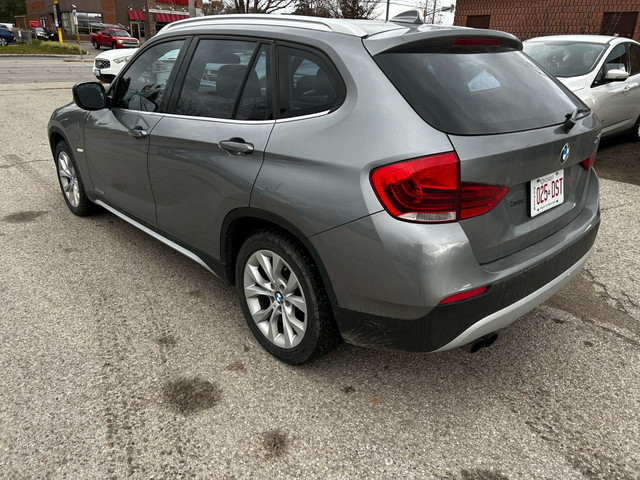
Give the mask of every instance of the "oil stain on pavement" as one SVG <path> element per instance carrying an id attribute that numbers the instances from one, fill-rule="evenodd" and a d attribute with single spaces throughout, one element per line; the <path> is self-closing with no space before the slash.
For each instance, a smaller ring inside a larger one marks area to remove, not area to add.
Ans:
<path id="1" fill-rule="evenodd" d="M 221 396 L 221 391 L 218 386 L 213 383 L 197 378 L 192 379 L 180 379 L 166 383 L 163 389 L 163 396 L 165 404 L 169 406 L 172 410 L 184 415 L 189 415 L 204 410 L 210 409 L 219 403 Z"/>
<path id="2" fill-rule="evenodd" d="M 45 211 L 23 211 L 4 216 L 2 220 L 7 223 L 16 224 L 27 223 L 36 221 L 40 217 L 49 212 Z"/>

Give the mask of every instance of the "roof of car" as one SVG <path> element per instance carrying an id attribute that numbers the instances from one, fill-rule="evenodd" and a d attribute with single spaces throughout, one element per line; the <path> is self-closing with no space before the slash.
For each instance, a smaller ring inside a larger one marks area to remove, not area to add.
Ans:
<path id="1" fill-rule="evenodd" d="M 363 38 L 382 33 L 398 30 L 406 30 L 410 27 L 424 29 L 458 29 L 463 27 L 445 27 L 434 25 L 418 24 L 400 20 L 398 16 L 388 22 L 369 20 L 356 20 L 288 15 L 260 14 L 233 14 L 231 15 L 219 15 L 191 18 L 174 22 L 164 27 L 159 33 L 177 32 L 195 27 L 242 25 L 285 27 L 299 28 L 303 29 L 339 33 Z"/>
<path id="2" fill-rule="evenodd" d="M 619 40 L 634 41 L 625 37 L 621 37 L 600 35 L 555 35 L 553 36 L 544 36 L 532 38 L 525 41 L 526 42 L 531 42 L 555 40 L 560 41 L 567 41 L 579 43 L 594 43 L 607 44 Z"/>

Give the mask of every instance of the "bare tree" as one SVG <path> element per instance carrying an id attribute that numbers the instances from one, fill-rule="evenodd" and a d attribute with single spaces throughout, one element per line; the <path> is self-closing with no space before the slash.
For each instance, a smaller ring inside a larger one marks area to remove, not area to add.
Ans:
<path id="1" fill-rule="evenodd" d="M 216 15 L 220 14 L 229 13 L 228 10 L 229 7 L 221 0 L 212 0 L 208 2 L 202 2 L 202 10 L 204 15 Z"/>
<path id="2" fill-rule="evenodd" d="M 232 0 L 229 4 L 227 13 L 239 13 L 243 14 L 250 13 L 259 13 L 268 14 L 292 7 L 296 2 L 296 0 Z"/>
<path id="3" fill-rule="evenodd" d="M 360 19 L 370 19 L 375 17 L 376 9 L 380 0 L 329 0 L 328 3 L 331 17 L 337 18 Z"/>
<path id="4" fill-rule="evenodd" d="M 320 17 L 331 17 L 331 11 L 328 0 L 298 0 L 297 5 L 295 9 L 292 13 L 295 15 L 313 16 Z"/>

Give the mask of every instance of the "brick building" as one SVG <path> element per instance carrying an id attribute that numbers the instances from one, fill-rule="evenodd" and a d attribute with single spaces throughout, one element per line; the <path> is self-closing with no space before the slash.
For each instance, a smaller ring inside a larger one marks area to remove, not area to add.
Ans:
<path id="1" fill-rule="evenodd" d="M 73 6 L 76 5 L 78 29 L 81 35 L 88 36 L 91 28 L 91 24 L 102 23 L 119 24 L 130 30 L 131 34 L 142 41 L 146 39 L 146 32 L 150 32 L 151 37 L 161 28 L 168 23 L 188 17 L 188 0 L 58 0 L 61 14 L 61 26 L 65 35 L 75 35 L 75 28 L 73 22 Z M 29 28 L 30 21 L 36 21 L 44 28 L 52 27 L 54 23 L 54 12 L 53 0 L 26 0 L 27 15 L 16 18 L 16 25 L 21 28 Z"/>
<path id="2" fill-rule="evenodd" d="M 562 34 L 594 34 L 617 35 L 636 39 L 640 39 L 640 26 L 638 19 L 640 8 L 640 0 L 457 0 L 454 22 L 455 25 L 495 29 L 510 32 L 523 40 L 536 36 Z"/>

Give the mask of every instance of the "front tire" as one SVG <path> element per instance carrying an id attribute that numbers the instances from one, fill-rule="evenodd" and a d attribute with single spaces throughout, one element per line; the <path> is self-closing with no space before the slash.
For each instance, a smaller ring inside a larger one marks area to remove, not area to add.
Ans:
<path id="1" fill-rule="evenodd" d="M 93 46 L 96 50 L 100 50 L 100 46 L 96 40 L 93 40 L 92 42 Z"/>
<path id="2" fill-rule="evenodd" d="M 339 337 L 332 315 L 328 299 L 316 268 L 308 254 L 287 236 L 276 230 L 262 230 L 247 239 L 239 251 L 236 263 L 236 289 L 245 318 L 254 335 L 264 348 L 280 360 L 293 365 L 302 364 L 329 351 L 338 343 Z"/>
<path id="3" fill-rule="evenodd" d="M 0 37 L 0 46 L 5 47 L 8 45 L 8 41 L 3 37 Z"/>
<path id="4" fill-rule="evenodd" d="M 116 49 L 116 43 L 112 43 L 112 44 L 111 48 L 114 49 Z"/>
<path id="5" fill-rule="evenodd" d="M 640 142 L 640 117 L 639 117 L 634 125 L 634 126 L 631 132 L 631 135 L 634 141 L 639 142 Z"/>
<path id="6" fill-rule="evenodd" d="M 78 173 L 77 165 L 66 142 L 61 141 L 56 145 L 55 156 L 55 160 L 58 178 L 64 200 L 71 212 L 78 216 L 85 216 L 93 214 L 97 209 L 96 205 L 92 203 L 86 195 L 83 183 Z"/>

